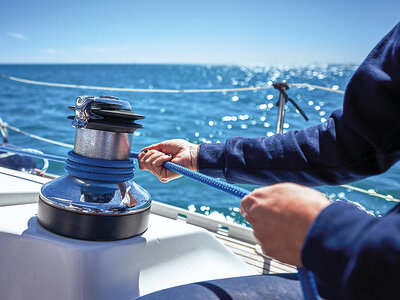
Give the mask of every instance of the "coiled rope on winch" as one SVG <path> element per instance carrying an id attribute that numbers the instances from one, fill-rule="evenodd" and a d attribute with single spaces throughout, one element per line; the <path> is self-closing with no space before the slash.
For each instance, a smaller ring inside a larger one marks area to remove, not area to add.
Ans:
<path id="1" fill-rule="evenodd" d="M 66 171 L 71 175 L 76 177 L 90 180 L 114 182 L 123 182 L 134 177 L 134 165 L 132 160 L 116 161 L 90 158 L 78 155 L 71 150 L 68 154 L 68 159 L 58 156 L 46 154 L 42 154 L 34 153 L 18 149 L 14 149 L 0 145 L 0 151 L 9 152 L 39 158 L 52 160 L 60 162 L 66 162 Z M 171 162 L 166 162 L 162 165 L 167 169 L 188 177 L 201 183 L 212 187 L 224 192 L 228 193 L 241 199 L 251 192 L 246 190 L 186 168 Z M 302 268 L 298 268 L 298 275 L 305 300 L 318 300 L 318 294 L 315 282 L 312 273 L 306 269 Z M 129 157 L 138 158 L 139 153 L 131 153 Z"/>
<path id="2" fill-rule="evenodd" d="M 68 157 L 65 168 L 68 174 L 78 178 L 90 180 L 110 182 L 123 182 L 133 179 L 135 167 L 133 160 L 108 160 L 91 158 L 79 155 L 72 151 L 68 151 Z"/>
<path id="3" fill-rule="evenodd" d="M 132 179 L 134 175 L 135 166 L 133 160 L 120 161 L 97 159 L 81 156 L 71 151 L 68 152 L 68 158 L 55 155 L 45 154 L 34 152 L 30 152 L 25 150 L 12 148 L 4 146 L 0 146 L 0 151 L 8 152 L 40 159 L 46 159 L 62 163 L 66 163 L 65 169 L 67 173 L 73 176 L 84 179 L 111 182 L 123 182 Z"/>

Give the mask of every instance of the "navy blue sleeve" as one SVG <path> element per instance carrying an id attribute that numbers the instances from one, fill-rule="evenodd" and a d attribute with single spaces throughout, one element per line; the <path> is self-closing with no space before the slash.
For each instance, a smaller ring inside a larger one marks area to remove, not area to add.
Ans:
<path id="1" fill-rule="evenodd" d="M 353 205 L 343 202 L 335 202 L 323 210 L 316 219 L 307 235 L 302 251 L 302 261 L 304 266 L 313 272 L 317 279 L 324 284 L 325 288 L 321 295 L 330 299 L 399 299 L 398 272 L 400 265 L 400 216 L 397 211 L 381 218 L 377 218 L 362 211 Z"/>
<path id="2" fill-rule="evenodd" d="M 335 111 L 328 120 L 326 125 L 322 124 L 298 131 L 291 131 L 285 134 L 277 134 L 269 138 L 247 138 L 237 137 L 229 138 L 224 144 L 201 144 L 198 161 L 200 172 L 215 177 L 225 178 L 228 182 L 266 185 L 284 181 L 290 181 L 309 186 L 346 183 L 384 172 L 400 159 L 400 22 L 373 50 L 357 70 L 347 86 L 342 110 Z"/>

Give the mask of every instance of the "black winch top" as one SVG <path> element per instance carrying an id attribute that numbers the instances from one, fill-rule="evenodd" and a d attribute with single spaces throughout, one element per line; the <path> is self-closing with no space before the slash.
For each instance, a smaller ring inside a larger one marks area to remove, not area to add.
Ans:
<path id="1" fill-rule="evenodd" d="M 76 106 L 70 106 L 69 108 L 75 112 L 75 116 L 69 116 L 68 119 L 72 120 L 72 126 L 78 128 L 82 128 L 107 131 L 132 133 L 139 128 L 143 128 L 142 124 L 135 123 L 136 120 L 144 119 L 144 116 L 134 113 L 131 109 L 129 102 L 120 99 L 116 97 L 102 95 L 98 97 L 90 96 L 81 96 L 76 99 Z"/>

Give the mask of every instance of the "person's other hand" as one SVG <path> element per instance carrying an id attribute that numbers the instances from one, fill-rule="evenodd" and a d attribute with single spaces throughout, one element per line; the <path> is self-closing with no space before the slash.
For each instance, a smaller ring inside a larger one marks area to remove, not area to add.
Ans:
<path id="1" fill-rule="evenodd" d="M 143 148 L 138 157 L 139 165 L 140 169 L 151 171 L 161 182 L 167 182 L 171 180 L 182 176 L 163 167 L 163 163 L 167 161 L 171 161 L 182 166 L 198 172 L 197 160 L 199 149 L 199 145 L 193 144 L 181 139 L 176 139 L 172 140 L 168 140 Z"/>
<path id="2" fill-rule="evenodd" d="M 262 248 L 264 253 L 280 261 L 301 267 L 301 250 L 307 233 L 313 222 L 318 215 L 330 202 L 323 194 L 316 190 L 292 183 L 281 183 L 257 189 L 242 199 L 241 206 L 241 213 L 251 225 L 254 230 L 254 235 L 259 242 Z"/>

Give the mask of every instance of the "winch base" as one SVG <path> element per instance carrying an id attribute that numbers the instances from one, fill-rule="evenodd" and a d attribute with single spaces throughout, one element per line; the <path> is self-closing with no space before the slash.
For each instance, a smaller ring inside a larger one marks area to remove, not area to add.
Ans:
<path id="1" fill-rule="evenodd" d="M 61 209 L 48 204 L 43 199 L 41 194 L 39 198 L 38 217 L 38 221 L 43 227 L 52 232 L 58 234 L 68 237 L 77 239 L 99 241 L 108 241 L 124 239 L 139 235 L 146 231 L 148 225 L 148 221 L 150 213 L 150 208 L 140 212 L 127 214 L 105 215 L 100 215 L 83 213 Z"/>

